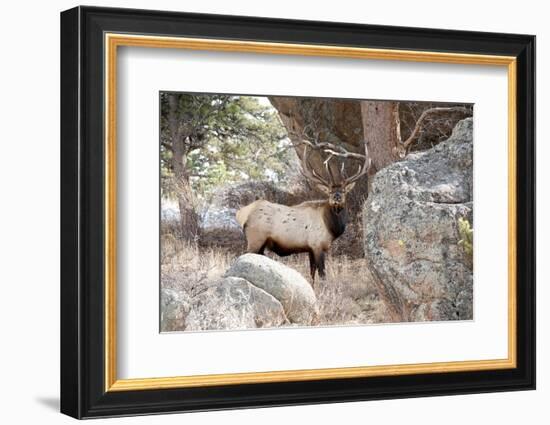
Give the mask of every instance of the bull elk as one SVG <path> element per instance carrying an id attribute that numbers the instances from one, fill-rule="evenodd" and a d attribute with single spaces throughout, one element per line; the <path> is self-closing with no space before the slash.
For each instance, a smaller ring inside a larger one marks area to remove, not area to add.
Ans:
<path id="1" fill-rule="evenodd" d="M 337 152 L 324 150 L 330 154 L 325 163 L 328 180 L 312 169 L 308 162 L 308 151 L 305 145 L 302 161 L 301 174 L 308 179 L 322 192 L 327 195 L 327 200 L 308 201 L 292 206 L 287 206 L 263 200 L 257 200 L 239 210 L 236 214 L 236 219 L 243 229 L 247 242 L 247 252 L 263 255 L 266 248 L 280 256 L 285 256 L 305 252 L 309 253 L 310 274 L 314 285 L 316 270 L 321 278 L 325 278 L 325 257 L 333 241 L 344 233 L 348 216 L 346 209 L 346 196 L 353 188 L 357 180 L 367 173 L 370 162 L 366 142 L 365 143 L 364 163 L 359 167 L 357 172 L 348 178 L 344 178 L 344 163 L 342 163 L 340 182 L 336 182 L 329 165 L 329 159 Z M 363 158 L 362 155 L 348 153 L 341 156 L 352 155 Z"/>

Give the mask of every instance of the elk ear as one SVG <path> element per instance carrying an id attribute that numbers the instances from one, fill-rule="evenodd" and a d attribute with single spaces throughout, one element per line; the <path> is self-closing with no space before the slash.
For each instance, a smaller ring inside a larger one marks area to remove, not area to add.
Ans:
<path id="1" fill-rule="evenodd" d="M 356 183 L 354 182 L 352 183 L 351 183 L 345 187 L 344 191 L 346 194 L 350 192 L 354 187 Z"/>
<path id="2" fill-rule="evenodd" d="M 325 186 L 320 184 L 316 184 L 316 187 L 322 192 L 327 195 L 330 195 L 330 191 L 328 187 Z"/>

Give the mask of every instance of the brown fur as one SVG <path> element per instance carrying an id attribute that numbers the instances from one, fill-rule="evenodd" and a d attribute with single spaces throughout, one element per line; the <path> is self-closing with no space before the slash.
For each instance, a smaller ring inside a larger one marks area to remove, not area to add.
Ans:
<path id="1" fill-rule="evenodd" d="M 339 194 L 343 202 L 319 201 L 309 201 L 293 206 L 287 206 L 274 203 L 264 200 L 258 200 L 240 209 L 236 216 L 238 222 L 243 228 L 247 241 L 247 252 L 262 254 L 266 248 L 280 256 L 285 256 L 297 253 L 309 252 L 311 278 L 314 280 L 316 270 L 318 270 L 321 277 L 324 277 L 324 262 L 325 256 L 332 242 L 344 232 L 347 216 L 343 203 L 345 199 L 345 194 Z"/>

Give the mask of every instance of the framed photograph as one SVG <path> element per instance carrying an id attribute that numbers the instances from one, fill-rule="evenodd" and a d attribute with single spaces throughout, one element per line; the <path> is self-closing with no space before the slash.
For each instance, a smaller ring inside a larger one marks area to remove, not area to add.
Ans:
<path id="1" fill-rule="evenodd" d="M 61 13 L 61 250 L 61 412 L 80 418 L 535 389 L 535 36 L 119 9 L 79 7 Z"/>

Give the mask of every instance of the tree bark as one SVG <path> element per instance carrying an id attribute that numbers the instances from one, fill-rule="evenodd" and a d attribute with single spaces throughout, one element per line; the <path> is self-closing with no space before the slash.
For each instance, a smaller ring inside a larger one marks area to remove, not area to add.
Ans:
<path id="1" fill-rule="evenodd" d="M 400 159 L 400 154 L 402 150 L 400 133 L 399 102 L 361 101 L 361 112 L 364 137 L 368 145 L 369 153 L 372 163 L 368 174 L 373 175 L 383 168 Z"/>
<path id="2" fill-rule="evenodd" d="M 176 94 L 171 94 L 168 98 L 169 109 L 168 118 L 168 124 L 171 137 L 172 163 L 172 167 L 176 184 L 176 191 L 178 202 L 180 217 L 180 222 L 182 238 L 187 241 L 195 241 L 198 235 L 199 229 L 199 224 L 198 215 L 195 209 L 194 201 L 194 197 L 189 180 L 189 174 L 186 168 L 187 154 L 188 153 L 185 144 L 186 136 L 182 130 L 179 120 L 178 109 L 178 98 Z"/>

